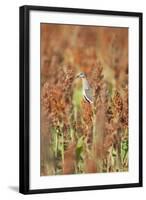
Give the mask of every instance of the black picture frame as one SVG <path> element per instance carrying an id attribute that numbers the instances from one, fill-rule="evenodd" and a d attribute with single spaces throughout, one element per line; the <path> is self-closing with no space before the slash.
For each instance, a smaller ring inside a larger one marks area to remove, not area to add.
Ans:
<path id="1" fill-rule="evenodd" d="M 20 31 L 20 72 L 20 119 L 19 123 L 20 127 L 19 142 L 20 140 L 19 151 L 20 158 L 19 167 L 20 171 L 19 176 L 19 189 L 20 193 L 24 194 L 45 193 L 60 192 L 75 191 L 90 190 L 107 189 L 122 188 L 137 187 L 141 187 L 143 182 L 142 175 L 142 31 L 143 17 L 142 13 L 136 12 L 111 11 L 103 10 L 94 10 L 86 9 L 72 8 L 54 7 L 32 6 L 21 6 L 20 9 L 20 25 L 19 23 Z M 29 88 L 30 84 L 29 77 L 30 72 L 29 71 L 29 59 L 30 61 L 29 52 L 29 44 L 30 40 L 29 35 L 29 28 L 30 12 L 33 10 L 49 12 L 55 11 L 56 12 L 79 13 L 90 14 L 100 15 L 98 14 L 107 15 L 121 16 L 138 17 L 139 19 L 139 182 L 137 183 L 122 184 L 106 185 L 89 186 L 73 187 L 64 188 L 44 189 L 37 189 L 31 190 L 29 186 L 29 179 L 30 175 L 29 168 L 29 158 L 30 160 L 29 151 L 29 135 L 30 121 L 29 112 L 30 106 L 29 102 L 30 92 Z"/>

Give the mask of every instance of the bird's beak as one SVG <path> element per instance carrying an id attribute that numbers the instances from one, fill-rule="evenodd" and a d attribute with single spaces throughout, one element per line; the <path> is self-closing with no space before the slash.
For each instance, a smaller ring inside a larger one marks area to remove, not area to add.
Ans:
<path id="1" fill-rule="evenodd" d="M 75 78 L 79 78 L 79 74 L 77 74 Z"/>

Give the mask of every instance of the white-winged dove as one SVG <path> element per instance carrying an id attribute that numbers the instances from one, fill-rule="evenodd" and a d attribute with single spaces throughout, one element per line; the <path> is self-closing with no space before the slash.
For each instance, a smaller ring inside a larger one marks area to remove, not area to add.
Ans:
<path id="1" fill-rule="evenodd" d="M 84 96 L 85 101 L 91 104 L 93 103 L 92 89 L 91 88 L 85 74 L 83 72 L 79 73 L 76 77 L 77 78 L 81 78 L 82 80 L 83 94 L 83 98 Z"/>

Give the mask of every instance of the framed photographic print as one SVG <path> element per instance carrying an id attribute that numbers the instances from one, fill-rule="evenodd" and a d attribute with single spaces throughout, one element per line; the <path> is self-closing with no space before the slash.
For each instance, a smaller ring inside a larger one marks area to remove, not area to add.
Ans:
<path id="1" fill-rule="evenodd" d="M 111 11 L 82 9 L 33 6 L 22 6 L 20 9 L 20 192 L 24 194 L 58 192 L 102 189 L 115 188 L 138 187 L 142 186 L 142 13 L 133 12 Z"/>

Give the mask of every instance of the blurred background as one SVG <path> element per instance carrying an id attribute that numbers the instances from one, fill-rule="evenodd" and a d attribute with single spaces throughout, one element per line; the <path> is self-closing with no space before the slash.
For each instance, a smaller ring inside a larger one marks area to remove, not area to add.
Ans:
<path id="1" fill-rule="evenodd" d="M 41 24 L 41 115 L 41 163 L 40 170 L 42 176 L 51 175 L 87 173 L 116 172 L 128 171 L 128 28 L 120 28 L 89 26 L 66 25 L 48 24 Z M 81 80 L 76 80 L 75 77 L 78 72 L 84 72 L 93 91 L 94 101 L 92 106 L 84 101 L 82 95 L 82 84 Z"/>

